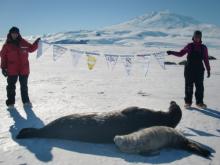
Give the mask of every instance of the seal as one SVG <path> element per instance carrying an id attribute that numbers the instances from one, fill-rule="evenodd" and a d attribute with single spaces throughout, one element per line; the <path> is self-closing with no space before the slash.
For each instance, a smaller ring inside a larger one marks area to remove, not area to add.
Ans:
<path id="1" fill-rule="evenodd" d="M 144 108 L 134 107 L 130 107 L 125 109 L 121 111 L 114 111 L 106 113 L 74 114 L 56 119 L 47 125 L 39 129 L 35 128 L 25 128 L 21 130 L 17 136 L 18 139 L 25 138 L 52 138 L 72 140 L 76 140 L 88 142 L 103 143 L 112 143 L 115 135 L 125 135 L 143 128 L 154 126 L 161 126 L 176 127 L 180 120 L 181 120 L 182 114 L 180 107 L 173 101 L 171 101 L 169 111 L 165 112 L 161 111 L 156 111 Z"/>
<path id="2" fill-rule="evenodd" d="M 207 158 L 211 155 L 210 151 L 200 144 L 196 142 L 186 138 L 185 136 L 173 128 L 164 126 L 152 126 L 154 127 L 145 128 L 127 135 L 116 135 L 114 139 L 114 141 L 117 147 L 123 152 L 129 153 L 133 153 L 145 155 L 149 155 L 153 153 L 157 153 L 160 149 L 167 147 L 186 150 Z"/>

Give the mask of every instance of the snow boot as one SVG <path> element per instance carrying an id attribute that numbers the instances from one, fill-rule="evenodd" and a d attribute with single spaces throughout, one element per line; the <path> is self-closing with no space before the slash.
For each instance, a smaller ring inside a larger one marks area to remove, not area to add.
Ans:
<path id="1" fill-rule="evenodd" d="M 185 103 L 184 108 L 186 109 L 190 109 L 191 107 L 191 103 Z"/>
<path id="2" fill-rule="evenodd" d="M 15 108 L 14 104 L 7 105 L 8 109 L 7 107 L 7 110 L 14 110 Z"/>
<path id="3" fill-rule="evenodd" d="M 206 109 L 207 107 L 207 105 L 203 103 L 200 103 L 196 104 L 197 107 L 201 109 Z"/>

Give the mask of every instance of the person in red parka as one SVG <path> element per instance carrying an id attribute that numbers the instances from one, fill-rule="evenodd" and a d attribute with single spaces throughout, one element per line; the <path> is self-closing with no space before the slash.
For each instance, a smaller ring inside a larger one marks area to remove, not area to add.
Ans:
<path id="1" fill-rule="evenodd" d="M 204 92 L 204 87 L 203 83 L 204 79 L 204 75 L 205 67 L 206 67 L 207 72 L 207 76 L 209 79 L 210 75 L 210 66 L 208 56 L 208 50 L 206 46 L 207 45 L 202 44 L 202 32 L 197 30 L 198 31 L 195 31 L 192 38 L 193 42 L 185 46 L 180 52 L 172 51 L 167 51 L 168 56 L 169 55 L 174 55 L 180 57 L 181 57 L 187 53 L 187 61 L 185 65 L 184 73 L 185 81 L 185 108 L 190 108 L 192 103 L 193 88 L 194 84 L 196 88 L 195 95 L 196 101 L 196 105 L 200 108 L 205 108 L 208 106 L 203 102 Z"/>
<path id="2" fill-rule="evenodd" d="M 32 44 L 31 44 L 21 37 L 19 30 L 17 27 L 12 27 L 9 31 L 6 42 L 5 42 L 0 53 L 1 59 L 1 63 L 2 73 L 6 78 L 7 76 L 7 86 L 6 88 L 7 92 L 7 96 L 6 105 L 10 108 L 14 108 L 16 91 L 16 83 L 19 78 L 21 94 L 22 101 L 24 106 L 28 106 L 32 107 L 32 105 L 29 99 L 28 92 L 28 78 L 30 71 L 28 57 L 28 53 L 30 52 L 34 52 L 38 47 L 39 38 Z"/>

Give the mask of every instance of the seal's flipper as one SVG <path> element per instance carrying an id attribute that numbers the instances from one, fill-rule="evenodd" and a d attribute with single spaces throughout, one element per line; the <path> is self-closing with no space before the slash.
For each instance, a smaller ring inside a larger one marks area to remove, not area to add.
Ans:
<path id="1" fill-rule="evenodd" d="M 211 155 L 211 151 L 210 151 L 206 148 L 200 144 L 196 142 L 195 142 L 192 140 L 188 140 L 188 141 L 185 147 L 184 148 L 189 151 L 204 157 L 207 158 L 209 158 Z"/>

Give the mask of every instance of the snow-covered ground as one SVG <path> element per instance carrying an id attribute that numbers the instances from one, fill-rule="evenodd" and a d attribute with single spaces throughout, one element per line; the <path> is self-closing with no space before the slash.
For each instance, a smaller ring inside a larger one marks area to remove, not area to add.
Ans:
<path id="1" fill-rule="evenodd" d="M 205 164 L 219 165 L 220 159 L 220 92 L 219 81 L 220 83 L 220 60 L 210 61 L 211 67 L 211 76 L 209 79 L 205 78 L 205 102 L 209 108 L 205 110 L 185 110 L 183 107 L 184 87 L 183 66 L 177 65 L 167 66 L 167 70 L 163 70 L 153 58 L 151 61 L 149 71 L 146 78 L 140 66 L 136 64 L 134 65 L 130 76 L 127 76 L 123 64 L 119 61 L 113 71 L 109 71 L 104 57 L 98 57 L 97 63 L 94 69 L 90 71 L 88 70 L 85 55 L 81 58 L 77 67 L 73 67 L 71 55 L 65 54 L 55 62 L 52 59 L 52 51 L 50 48 L 41 58 L 36 59 L 36 53 L 30 54 L 30 59 L 31 73 L 29 79 L 29 90 L 30 98 L 33 104 L 33 108 L 28 110 L 23 109 L 19 88 L 19 83 L 17 83 L 16 110 L 12 111 L 8 111 L 5 105 L 6 93 L 6 79 L 0 75 L 0 160 L 0 164 L 23 164 L 21 165 L 29 164 L 33 165 L 46 164 L 56 164 L 69 165 L 73 164 L 82 165 L 104 165 L 141 164 L 194 164 L 207 165 Z M 41 127 L 59 117 L 75 113 L 89 112 L 93 111 L 98 112 L 107 112 L 116 110 L 120 110 L 129 106 L 137 106 L 166 111 L 171 100 L 175 101 L 182 107 L 183 117 L 177 128 L 183 132 L 187 137 L 197 141 L 209 147 L 212 152 L 213 157 L 209 160 L 182 150 L 166 149 L 162 150 L 159 155 L 151 156 L 147 157 L 122 153 L 116 148 L 114 144 L 97 144 L 85 143 L 74 141 L 39 139 L 17 140 L 15 138 L 19 130 L 25 127 Z M 155 45 L 149 47 L 145 46 L 131 45 L 137 41 L 125 42 L 129 44 L 121 45 L 65 45 L 66 47 L 80 50 L 99 51 L 106 53 L 110 53 L 129 54 L 156 51 L 160 48 Z M 188 42 L 190 42 L 191 37 L 170 37 L 164 36 L 164 42 L 172 41 L 183 45 L 175 45 L 174 49 L 178 50 Z M 209 51 L 211 55 L 220 58 L 219 53 L 220 49 L 217 47 L 210 47 Z M 186 57 L 178 58 L 171 56 L 167 56 L 165 61 L 181 61 Z M 160 49 L 165 50 L 173 47 L 166 46 Z M 217 45 L 219 41 L 208 39 Z M 152 37 L 155 41 L 159 38 Z M 143 39 L 138 39 L 141 43 Z"/>
<path id="2" fill-rule="evenodd" d="M 40 127 L 59 117 L 69 114 L 94 111 L 101 112 L 105 112 L 122 109 L 129 106 L 137 106 L 150 108 L 166 111 L 171 100 L 175 100 L 183 108 L 184 81 L 183 76 L 183 67 L 178 65 L 176 66 L 167 66 L 167 70 L 162 70 L 154 59 L 151 60 L 150 68 L 146 79 L 144 76 L 140 67 L 134 66 L 131 76 L 127 76 L 123 65 L 120 62 L 112 72 L 108 70 L 104 57 L 99 57 L 94 70 L 89 71 L 86 64 L 86 60 L 82 57 L 77 68 L 73 68 L 71 56 L 65 55 L 56 62 L 52 61 L 52 52 L 49 51 L 36 61 L 35 54 L 30 55 L 31 67 L 31 72 L 29 80 L 29 91 L 31 100 L 34 106 L 33 109 L 26 112 L 23 108 L 20 97 L 19 85 L 17 83 L 16 111 L 9 112 L 5 106 L 6 92 L 6 79 L 0 75 L 0 92 L 1 90 L 0 105 L 1 109 L 0 114 L 0 142 L 1 146 L 0 151 L 0 163 L 5 164 L 92 164 L 144 164 L 148 163 L 183 164 L 219 164 L 220 160 L 220 113 L 219 109 L 220 105 L 219 101 L 220 95 L 219 91 L 220 73 L 220 61 L 211 61 L 212 75 L 210 79 L 205 79 L 205 102 L 209 105 L 209 109 L 205 110 L 195 110 L 191 111 L 183 109 L 183 117 L 177 128 L 185 133 L 188 137 L 198 141 L 208 146 L 214 150 L 213 157 L 211 161 L 184 151 L 170 150 L 162 150 L 160 155 L 147 157 L 136 155 L 130 155 L 122 153 L 112 144 L 93 144 L 60 140 L 35 139 L 27 140 L 18 140 L 14 139 L 19 130 L 24 127 Z M 117 47 L 107 48 L 100 45 L 92 48 L 97 48 L 107 51 L 117 50 Z M 78 45 L 72 47 L 80 49 L 85 49 L 90 50 L 92 46 L 82 46 Z M 178 60 L 174 57 L 169 57 L 170 60 Z M 216 51 L 213 55 L 219 56 Z"/>

